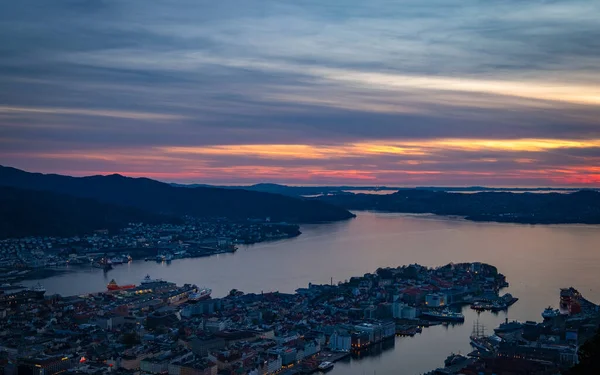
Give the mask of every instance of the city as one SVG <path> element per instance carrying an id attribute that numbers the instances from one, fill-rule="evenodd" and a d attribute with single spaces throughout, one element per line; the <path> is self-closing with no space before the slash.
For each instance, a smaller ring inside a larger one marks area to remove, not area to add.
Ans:
<path id="1" fill-rule="evenodd" d="M 0 301 L 3 323 L 1 336 L 4 343 L 0 349 L 4 356 L 5 368 L 16 367 L 19 373 L 29 373 L 37 368 L 81 374 L 127 373 L 170 374 L 292 374 L 312 373 L 351 354 L 367 350 L 375 344 L 392 339 L 398 334 L 413 336 L 417 333 L 428 334 L 422 328 L 437 324 L 461 324 L 462 314 L 449 311 L 447 306 L 461 306 L 482 298 L 498 298 L 499 290 L 508 285 L 504 276 L 492 266 L 479 263 L 466 264 L 451 264 L 433 269 L 416 265 L 378 269 L 375 273 L 353 278 L 337 285 L 310 285 L 291 294 L 278 293 L 248 294 L 234 289 L 224 298 L 192 298 L 199 289 L 194 285 L 179 286 L 164 280 L 146 278 L 137 286 L 78 296 L 44 295 L 38 291 L 24 291 L 3 295 Z M 555 351 L 563 358 L 566 350 L 561 347 Z M 470 367 L 478 363 L 468 359 Z M 570 361 L 577 354 L 571 350 Z M 593 317 L 597 324 L 598 310 Z"/>
<path id="2" fill-rule="evenodd" d="M 0 2 L 0 375 L 499 375 L 600 375 L 600 0 L 401 0 L 288 1 L 276 0 L 23 0 Z"/>
<path id="3" fill-rule="evenodd" d="M 105 229 L 97 229 L 93 234 L 69 237 L 38 237 L 12 238 L 0 240 L 0 280 L 4 289 L 18 286 L 12 284 L 23 279 L 65 272 L 65 266 L 95 266 L 108 267 L 130 261 L 132 258 L 157 260 L 207 256 L 227 252 L 235 252 L 237 244 L 248 244 L 294 237 L 301 234 L 297 225 L 281 223 L 270 223 L 268 218 L 262 221 L 233 222 L 225 219 L 213 220 L 201 220 L 188 217 L 185 224 L 169 224 L 151 225 L 139 223 L 131 224 L 114 234 Z M 98 265 L 102 259 L 106 259 L 106 264 Z"/>

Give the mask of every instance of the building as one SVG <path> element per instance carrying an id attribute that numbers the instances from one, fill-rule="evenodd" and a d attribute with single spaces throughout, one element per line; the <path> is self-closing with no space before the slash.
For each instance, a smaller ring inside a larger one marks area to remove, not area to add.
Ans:
<path id="1" fill-rule="evenodd" d="M 349 352 L 352 348 L 352 336 L 345 330 L 335 330 L 330 337 L 329 342 L 329 348 L 333 351 Z"/>
<path id="2" fill-rule="evenodd" d="M 429 307 L 441 307 L 447 305 L 447 299 L 445 294 L 441 293 L 431 293 L 426 295 L 425 300 L 425 304 Z"/>
<path id="3" fill-rule="evenodd" d="M 52 375 L 65 372 L 74 366 L 74 362 L 71 358 L 65 357 L 49 357 L 45 358 L 21 358 L 18 362 L 18 375 Z"/>

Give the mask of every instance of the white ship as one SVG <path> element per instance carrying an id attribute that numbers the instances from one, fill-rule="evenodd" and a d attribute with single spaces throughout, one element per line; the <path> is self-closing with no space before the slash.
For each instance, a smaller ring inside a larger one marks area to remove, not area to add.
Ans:
<path id="1" fill-rule="evenodd" d="M 30 290 L 35 293 L 39 298 L 43 297 L 46 292 L 46 289 L 38 282 L 37 284 L 33 286 Z"/>
<path id="2" fill-rule="evenodd" d="M 545 319 L 551 319 L 560 316 L 561 314 L 560 310 L 556 309 L 554 309 L 550 306 L 544 310 L 541 315 Z"/>
<path id="3" fill-rule="evenodd" d="M 192 302 L 194 302 L 204 300 L 210 298 L 212 291 L 210 288 L 199 288 L 197 292 L 195 293 L 190 294 L 188 300 Z"/>
<path id="4" fill-rule="evenodd" d="M 327 371 L 333 368 L 335 363 L 326 361 L 324 362 L 323 362 L 318 366 L 318 370 L 323 371 Z"/>
<path id="5" fill-rule="evenodd" d="M 160 283 L 164 283 L 167 282 L 161 279 L 153 279 L 147 274 L 141 282 L 141 284 L 145 284 Z"/>

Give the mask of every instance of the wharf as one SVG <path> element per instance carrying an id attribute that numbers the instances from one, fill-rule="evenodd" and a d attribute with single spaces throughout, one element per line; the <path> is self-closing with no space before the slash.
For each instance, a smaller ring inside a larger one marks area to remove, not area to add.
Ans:
<path id="1" fill-rule="evenodd" d="M 466 367 L 474 363 L 475 359 L 470 358 L 462 362 L 449 366 L 443 368 L 439 368 L 431 372 L 425 374 L 428 375 L 450 375 L 457 374 Z"/>
<path id="2" fill-rule="evenodd" d="M 309 361 L 302 361 L 306 363 L 300 363 L 289 369 L 284 370 L 277 375 L 288 375 L 311 374 L 319 371 L 317 367 L 320 363 L 327 361 L 328 362 L 337 362 L 352 355 L 350 352 L 332 352 L 327 350 L 319 353 Z"/>
<path id="3" fill-rule="evenodd" d="M 336 362 L 341 360 L 350 356 L 352 354 L 349 352 L 339 352 L 323 351 L 317 355 L 317 359 L 321 362 L 325 361 L 332 362 Z"/>

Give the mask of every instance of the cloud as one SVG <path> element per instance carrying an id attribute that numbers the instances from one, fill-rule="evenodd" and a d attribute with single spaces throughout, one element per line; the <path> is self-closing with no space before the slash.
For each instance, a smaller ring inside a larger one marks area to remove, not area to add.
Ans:
<path id="1" fill-rule="evenodd" d="M 195 1 L 131 1 L 34 0 L 0 3 L 0 138 L 2 163 L 42 171 L 80 174 L 118 171 L 161 178 L 203 181 L 295 181 L 299 182 L 372 181 L 387 183 L 450 182 L 471 184 L 515 182 L 536 184 L 595 183 L 597 172 L 584 165 L 597 162 L 600 133 L 600 29 L 596 15 L 600 13 L 600 3 L 583 0 L 482 2 L 477 0 L 455 1 L 402 1 L 293 2 L 225 0 L 208 5 Z"/>
<path id="2" fill-rule="evenodd" d="M 80 109 L 66 108 L 54 108 L 24 107 L 0 106 L 0 113 L 44 114 L 61 115 L 76 115 L 102 117 L 106 117 L 122 119 L 139 120 L 179 120 L 185 118 L 184 116 L 155 113 L 141 112 L 133 112 L 109 110 Z"/>

